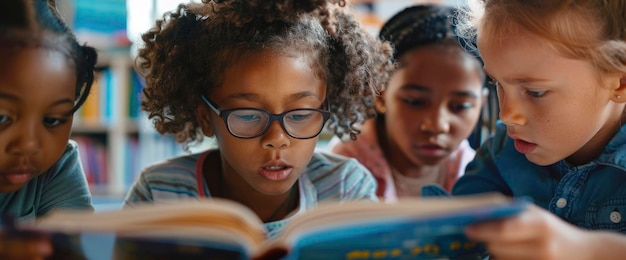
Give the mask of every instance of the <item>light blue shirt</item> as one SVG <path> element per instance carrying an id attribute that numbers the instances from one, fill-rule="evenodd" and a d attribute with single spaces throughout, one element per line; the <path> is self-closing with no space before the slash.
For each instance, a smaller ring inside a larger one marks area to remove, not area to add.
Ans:
<path id="1" fill-rule="evenodd" d="M 479 149 L 475 158 L 466 168 L 466 173 L 455 185 L 452 191 L 453 195 L 471 194 L 494 191 L 516 197 L 529 197 L 538 205 L 550 211 L 568 222 L 585 229 L 605 229 L 626 233 L 626 126 L 622 126 L 597 158 L 586 164 L 579 166 L 571 166 L 563 160 L 548 166 L 539 166 L 527 160 L 525 156 L 515 150 L 513 140 L 506 135 L 506 126 L 499 123 L 495 136 L 487 141 Z"/>

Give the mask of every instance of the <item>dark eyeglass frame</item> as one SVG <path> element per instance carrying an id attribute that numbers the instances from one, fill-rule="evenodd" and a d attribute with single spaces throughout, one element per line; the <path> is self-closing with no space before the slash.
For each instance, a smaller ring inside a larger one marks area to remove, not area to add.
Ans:
<path id="1" fill-rule="evenodd" d="M 201 99 L 220 117 L 222 118 L 226 126 L 228 131 L 232 136 L 243 139 L 250 139 L 258 137 L 264 135 L 274 121 L 279 121 L 281 127 L 286 134 L 295 139 L 310 139 L 315 137 L 319 135 L 323 129 L 327 121 L 330 117 L 329 105 L 327 99 L 324 100 L 324 105 L 328 110 L 317 109 L 303 108 L 286 111 L 280 114 L 273 114 L 265 110 L 260 109 L 256 108 L 240 108 L 221 110 L 217 104 L 207 98 L 203 95 L 201 95 Z M 240 110 L 253 110 L 257 111 L 262 112 L 268 115 L 268 120 L 266 124 L 262 130 L 257 134 L 253 136 L 243 136 L 237 135 L 233 133 L 228 122 L 228 117 L 231 113 Z M 284 119 L 284 115 L 296 111 L 313 111 L 322 113 L 323 118 L 321 126 L 317 133 L 309 137 L 297 137 L 293 135 L 289 132 L 285 126 Z"/>

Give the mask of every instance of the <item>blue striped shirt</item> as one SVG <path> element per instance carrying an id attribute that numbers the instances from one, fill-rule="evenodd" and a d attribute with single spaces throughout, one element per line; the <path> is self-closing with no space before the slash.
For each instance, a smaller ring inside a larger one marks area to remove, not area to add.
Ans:
<path id="1" fill-rule="evenodd" d="M 276 235 L 289 220 L 294 215 L 316 206 L 321 201 L 338 201 L 363 199 L 377 201 L 376 192 L 376 183 L 370 172 L 355 159 L 349 158 L 320 151 L 315 151 L 305 170 L 299 178 L 300 198 L 299 208 L 288 217 L 282 220 L 265 223 L 265 227 L 270 237 Z M 136 180 L 126 197 L 123 207 L 131 207 L 143 202 L 164 202 L 173 200 L 196 199 L 203 197 L 201 193 L 204 193 L 206 197 L 210 197 L 210 192 L 204 179 L 198 169 L 202 169 L 202 159 L 212 151 L 172 158 L 144 169 Z"/>

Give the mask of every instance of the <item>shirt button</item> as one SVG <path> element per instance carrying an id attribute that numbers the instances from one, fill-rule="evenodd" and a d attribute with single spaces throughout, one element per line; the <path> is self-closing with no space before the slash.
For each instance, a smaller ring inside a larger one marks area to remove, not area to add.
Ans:
<path id="1" fill-rule="evenodd" d="M 567 200 L 564 198 L 559 198 L 556 203 L 556 206 L 559 208 L 564 208 L 567 204 Z"/>
<path id="2" fill-rule="evenodd" d="M 618 211 L 614 211 L 610 213 L 610 221 L 614 223 L 616 223 L 616 224 L 621 222 L 621 218 L 622 218 L 620 213 Z"/>

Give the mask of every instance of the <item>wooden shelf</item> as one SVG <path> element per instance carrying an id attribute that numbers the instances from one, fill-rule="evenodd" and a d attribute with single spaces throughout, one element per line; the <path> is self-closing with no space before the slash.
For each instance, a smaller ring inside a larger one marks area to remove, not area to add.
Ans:
<path id="1" fill-rule="evenodd" d="M 95 123 L 88 123 L 80 122 L 72 126 L 72 134 L 78 134 L 82 135 L 87 134 L 108 134 L 111 130 L 112 126 L 107 124 Z M 138 127 L 136 122 L 132 120 L 122 125 L 122 127 L 126 129 L 123 131 L 129 134 L 138 134 Z"/>

